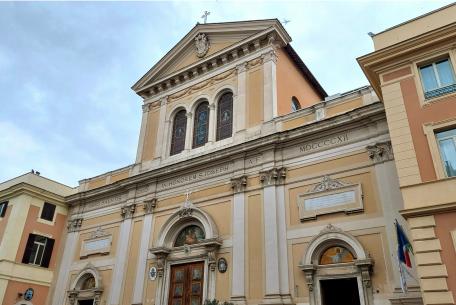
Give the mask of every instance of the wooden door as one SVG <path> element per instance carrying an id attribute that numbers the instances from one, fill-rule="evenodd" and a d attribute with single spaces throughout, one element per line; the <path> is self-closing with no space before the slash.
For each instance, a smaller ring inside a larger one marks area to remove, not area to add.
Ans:
<path id="1" fill-rule="evenodd" d="M 171 266 L 170 287 L 168 305 L 200 305 L 202 304 L 204 272 L 204 262 L 194 263 Z"/>

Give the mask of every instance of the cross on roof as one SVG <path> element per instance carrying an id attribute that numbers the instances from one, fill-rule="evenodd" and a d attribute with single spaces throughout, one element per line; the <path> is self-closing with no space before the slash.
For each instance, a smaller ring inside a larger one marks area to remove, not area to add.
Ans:
<path id="1" fill-rule="evenodd" d="M 207 18 L 209 14 L 210 16 L 210 12 L 208 11 L 204 11 L 204 14 L 200 17 L 204 19 L 204 23 L 208 22 L 207 21 Z"/>

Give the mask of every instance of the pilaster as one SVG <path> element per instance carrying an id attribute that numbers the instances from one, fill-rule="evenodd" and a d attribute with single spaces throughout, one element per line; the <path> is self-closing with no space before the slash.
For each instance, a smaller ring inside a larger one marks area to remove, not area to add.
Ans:
<path id="1" fill-rule="evenodd" d="M 142 107 L 142 112 L 141 127 L 139 137 L 137 152 L 136 157 L 136 163 L 140 163 L 142 158 L 144 146 L 145 137 L 148 123 L 148 116 L 150 108 L 150 104 L 143 104 Z"/>
<path id="2" fill-rule="evenodd" d="M 136 270 L 136 274 L 134 287 L 132 300 L 132 304 L 142 304 L 143 299 L 144 283 L 144 278 L 146 273 L 148 248 L 150 237 L 153 233 L 153 211 L 156 206 L 156 198 L 152 198 L 150 199 L 146 199 L 143 204 L 144 214 L 143 226 L 141 236 L 140 249 L 138 255 L 138 261 Z"/>
<path id="3" fill-rule="evenodd" d="M 209 127 L 208 138 L 208 142 L 211 143 L 215 142 L 216 138 L 215 133 L 216 135 L 216 119 L 217 121 L 216 114 L 216 105 L 215 103 L 211 103 L 209 106 Z"/>
<path id="4" fill-rule="evenodd" d="M 69 220 L 67 228 L 68 229 L 68 233 L 66 237 L 64 249 L 56 280 L 52 300 L 52 305 L 58 305 L 65 304 L 65 292 L 67 291 L 69 278 L 70 269 L 71 265 L 78 241 L 80 228 L 81 228 L 83 219 L 80 217 L 74 217 Z"/>
<path id="5" fill-rule="evenodd" d="M 186 114 L 187 118 L 186 127 L 185 149 L 185 150 L 189 151 L 188 150 L 192 149 L 192 144 L 193 127 L 193 123 L 192 116 L 193 116 L 191 112 L 187 112 Z"/>
<path id="6" fill-rule="evenodd" d="M 163 149 L 162 145 L 166 147 L 165 143 L 166 143 L 165 135 L 167 130 L 165 125 L 166 113 L 166 105 L 168 101 L 168 96 L 164 96 L 160 101 L 160 107 L 159 120 L 157 130 L 156 142 L 155 147 L 155 158 L 161 157 L 161 153 Z"/>
<path id="7" fill-rule="evenodd" d="M 238 84 L 237 89 L 236 100 L 233 104 L 233 111 L 236 115 L 234 117 L 236 121 L 234 123 L 233 134 L 234 134 L 245 129 L 246 121 L 245 113 L 246 105 L 246 86 L 247 88 L 246 82 L 247 80 L 246 75 L 247 63 L 242 63 L 236 67 L 237 71 L 237 76 Z"/>
<path id="8" fill-rule="evenodd" d="M 233 244 L 232 282 L 231 301 L 237 304 L 246 304 L 245 291 L 245 192 L 244 194 L 247 184 L 247 176 L 242 176 L 237 178 L 231 179 L 231 184 L 233 191 L 233 234 L 232 238 Z"/>
<path id="9" fill-rule="evenodd" d="M 276 71 L 276 67 L 277 57 L 276 53 L 273 49 L 262 55 L 263 63 L 263 80 L 264 88 L 263 86 L 264 112 L 264 122 L 268 122 L 278 115 L 277 104 L 277 94 Z"/>
<path id="10" fill-rule="evenodd" d="M 122 206 L 120 213 L 123 219 L 120 226 L 119 234 L 118 243 L 116 251 L 117 255 L 115 259 L 115 263 L 113 272 L 111 290 L 108 304 L 112 305 L 116 305 L 120 304 L 120 299 L 123 289 L 125 270 L 127 263 L 127 258 L 129 249 L 128 245 L 130 241 L 130 234 L 132 223 L 132 218 L 136 210 L 136 205 L 133 201 L 133 199 L 128 200 L 126 205 Z M 129 197 L 132 195 L 129 192 Z"/>
<path id="11" fill-rule="evenodd" d="M 277 186 L 283 185 L 286 175 L 286 168 L 283 167 L 279 168 L 273 168 L 266 171 L 260 172 L 260 181 L 263 186 L 264 221 L 265 257 L 265 293 L 264 304 L 283 304 L 282 293 L 288 285 L 288 280 L 282 284 L 284 276 L 284 272 L 288 273 L 286 266 L 285 270 L 281 270 L 283 263 L 278 261 L 285 258 L 279 255 L 287 250 L 279 241 L 279 237 L 286 242 L 286 235 L 284 239 L 283 225 L 279 219 L 284 211 L 278 208 L 278 193 L 283 197 L 283 189 L 277 190 Z"/>

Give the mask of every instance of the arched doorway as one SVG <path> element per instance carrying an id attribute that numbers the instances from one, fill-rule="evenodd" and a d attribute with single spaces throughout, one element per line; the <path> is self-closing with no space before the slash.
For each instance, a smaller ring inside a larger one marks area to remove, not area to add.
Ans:
<path id="1" fill-rule="evenodd" d="M 101 278 L 97 269 L 92 265 L 88 264 L 78 275 L 71 285 L 71 288 L 68 292 L 68 294 L 70 305 L 100 305 L 100 300 L 101 294 L 103 291 L 101 282 Z"/>
<path id="2" fill-rule="evenodd" d="M 218 236 L 218 231 L 211 217 L 205 212 L 194 206 L 188 199 L 177 212 L 172 214 L 162 227 L 157 242 L 150 252 L 155 255 L 157 272 L 157 286 L 155 304 L 188 305 L 201 305 L 207 299 L 213 299 L 215 295 L 215 286 L 216 252 L 222 243 Z"/>
<path id="3" fill-rule="evenodd" d="M 311 305 L 331 305 L 340 304 L 340 300 L 344 300 L 344 305 L 369 305 L 373 304 L 373 299 L 370 274 L 371 276 L 373 261 L 366 253 L 364 249 L 357 239 L 351 235 L 331 225 L 329 225 L 312 239 L 302 259 L 300 267 L 305 274 L 306 280 L 309 290 L 309 299 Z"/>

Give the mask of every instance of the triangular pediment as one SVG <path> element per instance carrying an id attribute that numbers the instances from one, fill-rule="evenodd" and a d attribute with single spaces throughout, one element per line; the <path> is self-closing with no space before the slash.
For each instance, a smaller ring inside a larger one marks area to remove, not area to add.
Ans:
<path id="1" fill-rule="evenodd" d="M 268 20 L 247 21 L 220 23 L 204 24 L 198 24 L 156 64 L 131 88 L 137 92 L 148 85 L 160 80 L 163 80 L 177 72 L 209 59 L 213 56 L 229 50 L 237 45 L 246 41 L 267 30 L 272 28 L 279 29 L 279 32 L 285 36 L 285 40 L 291 40 L 283 28 L 278 20 L 274 19 Z M 199 57 L 197 51 L 195 39 L 199 34 L 203 34 L 209 43 L 209 48 L 203 56 Z"/>

